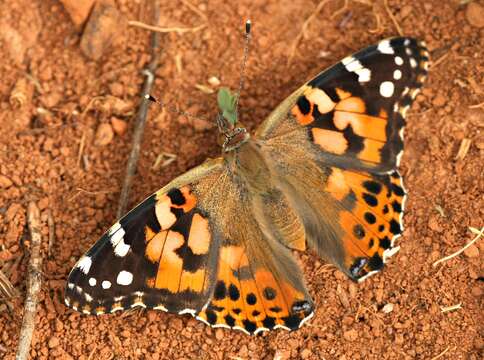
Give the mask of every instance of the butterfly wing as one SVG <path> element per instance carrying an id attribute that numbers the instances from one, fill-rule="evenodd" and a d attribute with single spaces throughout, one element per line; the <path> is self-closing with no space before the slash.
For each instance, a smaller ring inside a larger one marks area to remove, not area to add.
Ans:
<path id="1" fill-rule="evenodd" d="M 138 306 L 183 314 L 188 313 L 211 325 L 238 329 L 250 333 L 277 328 L 295 329 L 313 314 L 313 305 L 302 280 L 302 275 L 290 251 L 263 229 L 254 215 L 249 192 L 242 179 L 230 171 L 222 159 L 209 162 L 179 177 L 143 202 L 115 224 L 78 262 L 70 273 L 65 294 L 66 304 L 76 310 L 92 314 L 99 314 L 132 308 Z"/>
<path id="2" fill-rule="evenodd" d="M 188 172 L 145 200 L 112 226 L 90 250 L 79 260 L 70 273 L 65 294 L 66 305 L 85 313 L 98 314 L 107 313 L 139 306 L 173 312 L 187 312 L 194 313 L 203 307 L 212 290 L 219 239 L 211 228 L 208 215 L 201 209 L 198 194 L 199 189 L 222 173 L 221 161 L 212 161 Z"/>
<path id="3" fill-rule="evenodd" d="M 401 179 L 396 169 L 403 151 L 403 132 L 405 115 L 427 74 L 428 62 L 428 53 L 423 44 L 409 38 L 396 38 L 385 40 L 344 59 L 309 82 L 289 96 L 268 118 L 256 132 L 262 148 L 279 179 L 280 186 L 304 223 L 309 245 L 355 280 L 381 269 L 386 258 L 395 252 L 393 241 L 402 232 L 402 216 L 405 194 Z"/>

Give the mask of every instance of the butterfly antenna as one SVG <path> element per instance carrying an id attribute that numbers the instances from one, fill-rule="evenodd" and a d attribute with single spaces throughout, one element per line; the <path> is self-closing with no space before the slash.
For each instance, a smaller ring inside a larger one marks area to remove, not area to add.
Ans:
<path id="1" fill-rule="evenodd" d="M 145 94 L 144 97 L 147 100 L 153 102 L 157 104 L 162 108 L 166 109 L 168 112 L 173 113 L 179 115 L 185 116 L 189 118 L 202 120 L 204 121 L 208 121 L 205 117 L 201 116 L 197 116 L 184 111 L 178 110 L 176 107 L 165 104 L 162 101 L 158 100 L 151 95 L 149 94 Z"/>
<path id="2" fill-rule="evenodd" d="M 251 21 L 252 20 L 248 19 L 245 24 L 245 42 L 243 59 L 241 69 L 241 73 L 238 91 L 237 90 L 235 108 L 236 114 L 238 114 L 238 106 L 239 102 L 240 94 L 243 88 L 245 77 L 245 69 L 249 51 L 249 47 L 251 36 Z"/>

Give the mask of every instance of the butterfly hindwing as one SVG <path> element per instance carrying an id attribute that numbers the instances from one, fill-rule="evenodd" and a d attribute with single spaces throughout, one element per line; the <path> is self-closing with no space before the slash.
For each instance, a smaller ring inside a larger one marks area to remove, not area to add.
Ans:
<path id="1" fill-rule="evenodd" d="M 382 268 L 386 258 L 399 249 L 392 246 L 402 230 L 402 217 L 405 194 L 401 178 L 396 170 L 403 151 L 403 137 L 404 117 L 426 75 L 428 66 L 428 53 L 423 44 L 409 38 L 395 38 L 383 41 L 346 58 L 322 73 L 289 96 L 269 117 L 258 130 L 257 134 L 263 144 L 262 148 L 279 179 L 279 184 L 304 224 L 307 242 L 323 257 L 332 262 L 353 279 L 358 280 Z"/>

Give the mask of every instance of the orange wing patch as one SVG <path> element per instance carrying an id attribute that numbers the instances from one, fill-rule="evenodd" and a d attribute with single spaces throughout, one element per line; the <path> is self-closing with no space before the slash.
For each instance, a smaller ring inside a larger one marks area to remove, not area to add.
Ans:
<path id="1" fill-rule="evenodd" d="M 219 267 L 213 298 L 196 317 L 211 325 L 239 329 L 251 334 L 280 327 L 288 329 L 298 328 L 303 321 L 312 315 L 312 304 L 305 300 L 304 294 L 300 293 L 286 281 L 276 279 L 272 272 L 262 267 L 253 268 L 243 248 L 239 246 L 225 246 L 220 249 Z"/>
<path id="2" fill-rule="evenodd" d="M 405 194 L 400 176 L 396 171 L 389 175 L 372 175 L 368 173 L 357 172 L 335 168 L 331 168 L 331 172 L 326 183 L 325 190 L 333 196 L 340 205 L 340 209 L 338 223 L 343 232 L 343 244 L 345 251 L 345 265 L 354 279 L 359 279 L 372 272 L 380 270 L 383 266 L 385 258 L 392 255 L 392 248 L 394 239 L 399 236 L 403 229 L 401 224 Z"/>

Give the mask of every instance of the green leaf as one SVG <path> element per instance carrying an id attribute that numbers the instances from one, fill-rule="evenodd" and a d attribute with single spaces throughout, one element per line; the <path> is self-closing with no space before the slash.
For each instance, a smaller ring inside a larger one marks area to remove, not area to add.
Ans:
<path id="1" fill-rule="evenodd" d="M 235 125 L 237 120 L 236 105 L 236 96 L 227 88 L 220 88 L 217 96 L 218 104 L 224 118 L 230 122 Z"/>

